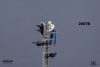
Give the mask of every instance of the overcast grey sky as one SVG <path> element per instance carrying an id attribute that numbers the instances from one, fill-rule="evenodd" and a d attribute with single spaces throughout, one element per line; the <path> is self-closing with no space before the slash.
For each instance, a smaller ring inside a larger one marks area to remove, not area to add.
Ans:
<path id="1" fill-rule="evenodd" d="M 54 59 L 50 59 L 50 67 L 90 67 L 92 66 L 88 63 L 90 62 L 93 60 L 94 60 L 99 64 L 100 64 L 100 34 L 99 36 L 100 32 L 100 0 L 0 0 L 0 67 L 41 67 L 42 63 L 42 58 L 41 47 L 38 47 L 32 44 L 32 41 L 36 41 L 41 39 L 39 33 L 35 30 L 37 29 L 36 24 L 38 24 L 42 21 L 44 21 L 46 24 L 49 19 L 52 19 L 56 27 L 57 33 L 57 44 L 55 48 L 58 53 L 58 54 Z M 4 59 L 12 59 L 14 60 L 13 64 L 3 64 L 2 61 Z M 89 22 L 92 24 L 89 26 L 79 26 L 78 23 L 80 22 Z M 98 66 L 95 67 L 100 67 L 98 64 Z"/>

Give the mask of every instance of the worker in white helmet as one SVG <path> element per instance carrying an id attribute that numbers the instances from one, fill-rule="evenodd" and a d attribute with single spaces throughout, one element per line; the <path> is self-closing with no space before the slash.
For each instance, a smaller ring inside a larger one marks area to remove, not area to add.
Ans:
<path id="1" fill-rule="evenodd" d="M 56 45 L 56 35 L 55 26 L 50 19 L 48 22 L 48 31 L 50 34 L 50 38 L 49 45 L 54 45 L 52 46 Z"/>

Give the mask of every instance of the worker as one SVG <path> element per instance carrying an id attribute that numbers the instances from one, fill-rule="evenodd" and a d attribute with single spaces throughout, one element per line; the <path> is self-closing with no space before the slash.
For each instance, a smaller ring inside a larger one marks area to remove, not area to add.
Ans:
<path id="1" fill-rule="evenodd" d="M 55 26 L 50 19 L 48 22 L 48 31 L 50 35 L 49 45 L 54 45 L 52 46 L 56 45 L 56 33 Z"/>

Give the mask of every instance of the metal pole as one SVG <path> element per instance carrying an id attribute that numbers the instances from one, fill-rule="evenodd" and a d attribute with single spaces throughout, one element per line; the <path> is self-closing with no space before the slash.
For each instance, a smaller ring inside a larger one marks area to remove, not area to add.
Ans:
<path id="1" fill-rule="evenodd" d="M 43 47 L 43 67 L 48 67 L 48 60 L 49 62 L 48 55 L 49 48 L 48 44 L 45 44 Z M 47 35 L 47 26 L 45 24 L 45 32 L 44 36 L 45 36 L 43 39 L 43 41 L 45 41 L 49 39 L 49 37 Z M 45 37 L 46 37 L 46 38 L 45 39 Z"/>
<path id="2" fill-rule="evenodd" d="M 42 61 L 43 59 L 42 64 L 43 62 L 43 67 L 44 67 L 45 63 L 44 65 L 44 45 L 42 49 L 42 53 L 43 57 L 42 55 L 43 58 Z"/>
<path id="3" fill-rule="evenodd" d="M 46 46 L 45 49 L 45 67 L 48 67 L 48 48 L 50 47 Z M 47 56 L 47 57 L 46 58 L 46 56 Z"/>
<path id="4" fill-rule="evenodd" d="M 47 44 L 46 43 L 43 47 L 43 67 L 48 67 L 48 60 L 49 62 L 48 57 L 48 48 L 49 48 Z"/>

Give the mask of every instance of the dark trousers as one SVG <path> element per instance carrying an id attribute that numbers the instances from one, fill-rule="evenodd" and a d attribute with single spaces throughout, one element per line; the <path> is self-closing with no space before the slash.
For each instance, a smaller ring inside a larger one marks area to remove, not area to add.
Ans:
<path id="1" fill-rule="evenodd" d="M 56 32 L 51 32 L 50 35 L 49 45 L 56 45 Z"/>

